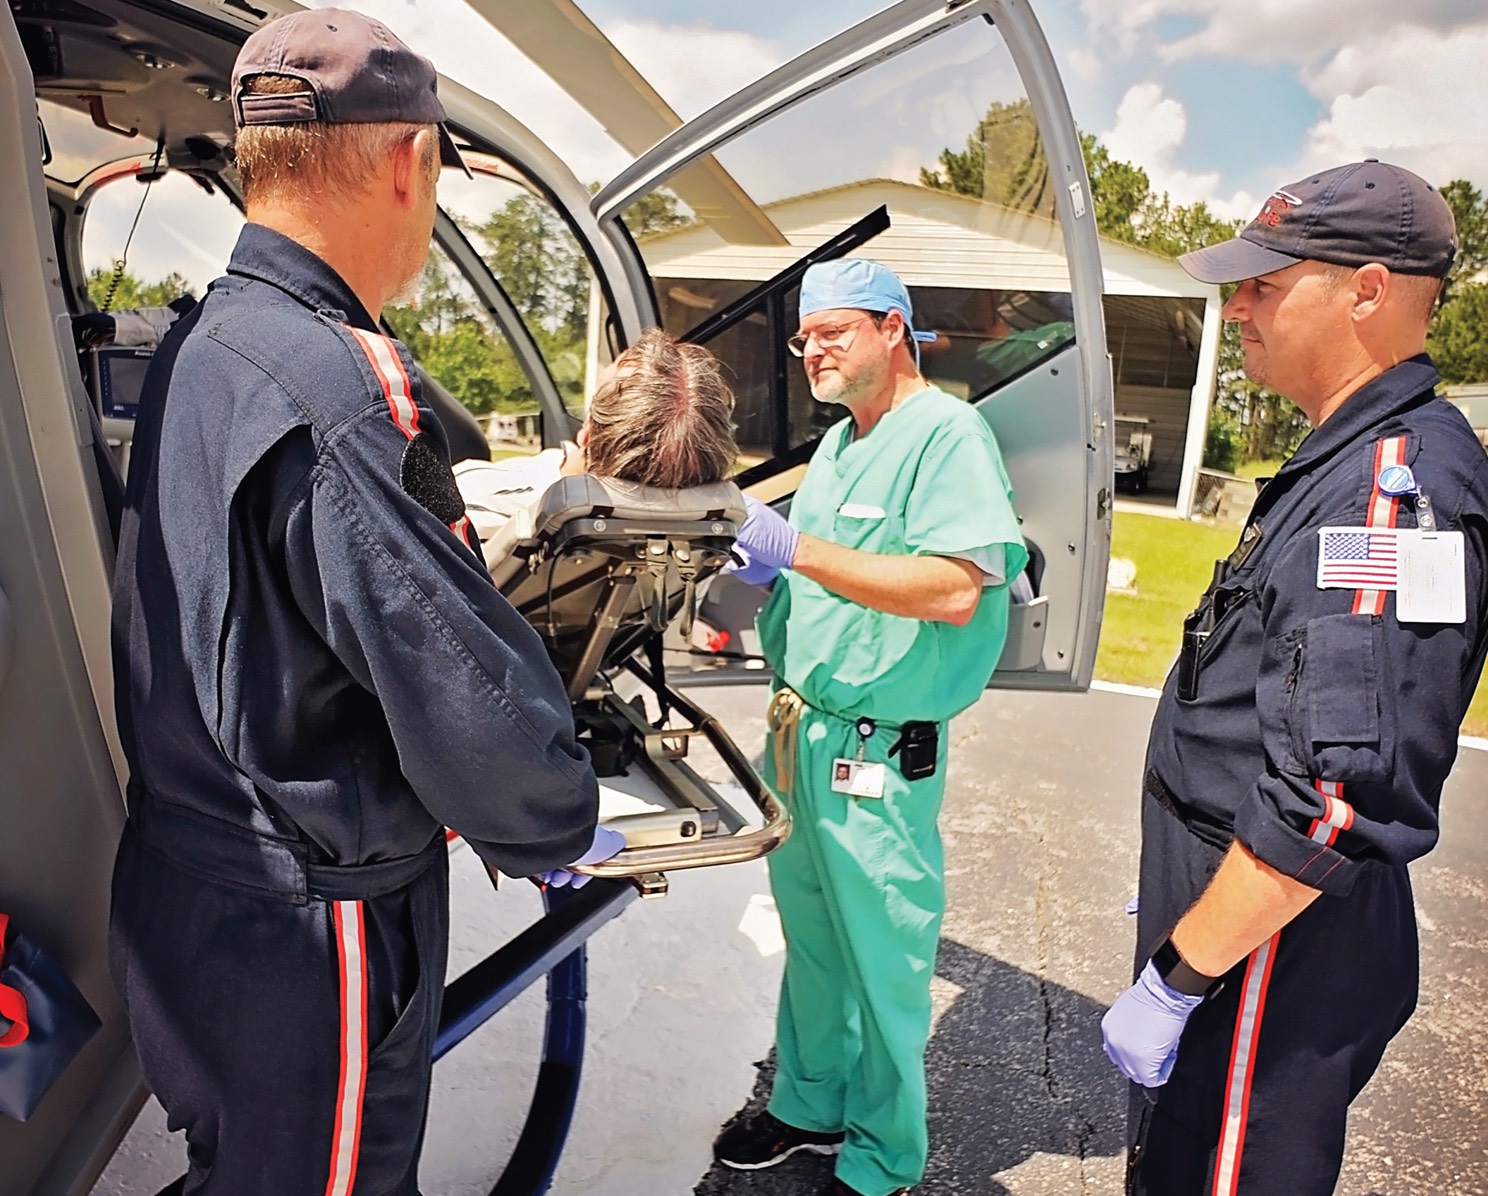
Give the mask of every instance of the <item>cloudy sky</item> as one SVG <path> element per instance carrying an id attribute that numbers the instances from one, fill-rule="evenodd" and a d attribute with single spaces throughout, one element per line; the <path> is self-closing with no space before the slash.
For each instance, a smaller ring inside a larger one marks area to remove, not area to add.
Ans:
<path id="1" fill-rule="evenodd" d="M 1226 214 L 1247 215 L 1272 189 L 1316 168 L 1366 156 L 1386 157 L 1441 183 L 1459 175 L 1488 187 L 1488 141 L 1480 124 L 1488 105 L 1488 5 L 1479 0 L 1032 0 L 1056 56 L 1077 121 L 1085 131 L 1098 133 L 1117 156 L 1135 161 L 1178 200 L 1207 199 Z M 579 0 L 580 5 L 684 117 L 693 115 L 746 81 L 882 6 L 873 0 L 769 0 Z M 366 0 L 366 6 L 434 57 L 442 70 L 484 91 L 598 172 L 623 160 L 588 118 L 552 98 L 546 79 L 497 47 L 473 14 L 448 0 Z"/>
<path id="2" fill-rule="evenodd" d="M 1249 217 L 1270 191 L 1320 167 L 1374 155 L 1409 166 L 1438 184 L 1461 176 L 1488 190 L 1488 140 L 1481 128 L 1488 107 L 1488 0 L 1031 0 L 1058 62 L 1077 122 L 1181 202 L 1205 199 L 1224 215 Z M 812 100 L 719 155 L 755 198 L 766 200 L 867 177 L 913 178 L 946 145 L 959 147 L 991 99 L 1012 99 L 1021 89 L 999 40 L 991 30 L 970 26 Z M 882 6 L 873 0 L 577 0 L 581 7 L 683 118 L 688 118 Z M 584 182 L 608 179 L 630 158 L 595 121 L 460 0 L 342 0 L 379 17 L 451 76 L 497 101 L 559 150 Z M 145 279 L 180 270 L 199 287 L 218 272 L 236 234 L 236 221 L 188 219 L 142 227 L 130 264 Z M 118 251 L 138 203 L 135 188 L 105 189 L 84 245 L 87 264 L 108 266 Z M 156 206 L 205 204 L 187 183 L 167 179 Z M 476 0 L 496 8 L 523 0 Z"/>

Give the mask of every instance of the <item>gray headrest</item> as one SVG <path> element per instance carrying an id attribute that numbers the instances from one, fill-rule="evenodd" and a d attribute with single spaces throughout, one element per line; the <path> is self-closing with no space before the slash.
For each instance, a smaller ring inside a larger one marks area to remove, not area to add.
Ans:
<path id="1" fill-rule="evenodd" d="M 688 522 L 715 516 L 740 525 L 748 513 L 741 490 L 730 481 L 678 490 L 662 489 L 590 475 L 563 477 L 549 487 L 536 507 L 513 518 L 484 546 L 488 562 L 504 561 L 521 542 L 551 534 L 572 519 L 588 517 L 603 508 L 617 519 Z"/>

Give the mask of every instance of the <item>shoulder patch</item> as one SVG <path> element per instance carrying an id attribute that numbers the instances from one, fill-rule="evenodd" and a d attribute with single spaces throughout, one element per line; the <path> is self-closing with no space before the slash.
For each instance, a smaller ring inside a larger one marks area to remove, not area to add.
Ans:
<path id="1" fill-rule="evenodd" d="M 410 439 L 402 457 L 400 469 L 400 483 L 405 492 L 444 524 L 456 524 L 465 514 L 465 506 L 451 466 L 435 440 L 428 433 L 419 432 Z"/>

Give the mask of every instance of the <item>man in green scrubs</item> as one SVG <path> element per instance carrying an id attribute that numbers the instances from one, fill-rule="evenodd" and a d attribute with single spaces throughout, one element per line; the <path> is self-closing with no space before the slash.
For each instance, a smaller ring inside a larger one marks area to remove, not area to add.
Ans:
<path id="1" fill-rule="evenodd" d="M 874 261 L 847 259 L 811 266 L 802 280 L 799 331 L 790 346 L 802 358 L 815 399 L 846 405 L 851 415 L 827 431 L 792 502 L 789 522 L 754 499 L 737 545 L 743 580 L 774 587 L 758 621 L 763 647 L 776 675 L 764 777 L 791 807 L 795 830 L 790 840 L 770 857 L 770 874 L 788 945 L 777 1028 L 778 1069 L 768 1111 L 728 1129 L 714 1147 L 720 1162 L 742 1169 L 766 1168 L 798 1152 L 841 1153 L 824 1196 L 889 1196 L 919 1182 L 927 1159 L 925 1055 L 931 1020 L 930 986 L 944 905 L 943 855 L 937 822 L 945 781 L 947 721 L 977 699 L 996 665 L 1007 632 L 1008 586 L 1027 564 L 1001 456 L 991 430 L 976 410 L 926 383 L 919 371 L 917 341 L 908 291 L 894 274 Z"/>

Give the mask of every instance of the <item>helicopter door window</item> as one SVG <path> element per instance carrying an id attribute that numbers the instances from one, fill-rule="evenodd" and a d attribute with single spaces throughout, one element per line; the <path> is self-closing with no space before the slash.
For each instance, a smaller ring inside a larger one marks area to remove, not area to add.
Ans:
<path id="1" fill-rule="evenodd" d="M 883 211 L 883 225 L 868 229 L 845 251 L 877 259 L 896 271 L 909 285 L 919 330 L 939 332 L 943 354 L 924 359 L 931 380 L 963 398 L 977 400 L 1074 340 L 1063 238 L 1054 210 L 1054 191 L 1036 121 L 1007 46 L 992 27 L 967 24 L 814 94 L 748 128 L 703 159 L 688 163 L 620 212 L 653 277 L 665 328 L 683 335 L 754 287 Z M 798 289 L 790 287 L 705 342 L 730 368 L 739 386 L 738 422 L 745 451 L 784 464 L 796 461 L 844 411 L 812 400 L 800 363 L 777 348 L 796 328 Z M 1027 351 L 1012 365 L 990 349 L 1001 330 L 983 308 L 988 300 Z M 715 204 L 717 176 L 730 180 L 729 205 Z M 984 346 L 992 363 L 977 361 Z"/>
<path id="2" fill-rule="evenodd" d="M 74 329 L 83 377 L 96 406 L 104 435 L 121 473 L 127 472 L 134 419 L 144 368 L 165 330 L 201 296 L 210 282 L 224 272 L 244 219 L 224 193 L 179 172 L 169 172 L 146 183 L 124 174 L 100 186 L 88 199 L 81 230 L 82 279 L 76 283 Z"/>
<path id="3" fill-rule="evenodd" d="M 223 273 L 244 222 L 243 216 L 220 189 L 207 190 L 191 177 L 174 170 L 147 184 L 124 175 L 102 186 L 89 200 L 82 228 L 82 263 L 85 273 L 79 307 L 114 310 L 164 306 L 186 294 L 199 298 L 211 281 Z"/>
<path id="4" fill-rule="evenodd" d="M 1017 289 L 922 287 L 913 291 L 917 322 L 937 331 L 937 341 L 921 346 L 922 368 L 927 378 L 947 392 L 966 399 L 977 400 L 1057 355 L 1076 338 L 1068 292 L 1040 292 Z"/>
<path id="5" fill-rule="evenodd" d="M 542 427 L 538 401 L 509 340 L 449 255 L 437 245 L 433 245 L 415 292 L 407 302 L 385 308 L 383 320 L 433 382 L 480 423 L 494 457 L 534 451 L 541 447 Z M 442 412 L 447 427 L 451 419 Z"/>
<path id="6" fill-rule="evenodd" d="M 545 364 L 567 414 L 581 418 L 590 380 L 608 357 L 603 331 L 608 313 L 588 255 L 554 205 L 512 166 L 487 154 L 469 151 L 463 153 L 475 177 L 467 178 L 458 170 L 446 169 L 440 179 L 440 201 L 516 309 Z M 514 366 L 512 374 L 491 377 L 492 395 L 500 394 L 500 413 L 517 413 L 511 399 L 520 373 Z M 539 407 L 534 400 L 527 407 L 534 415 Z"/>

